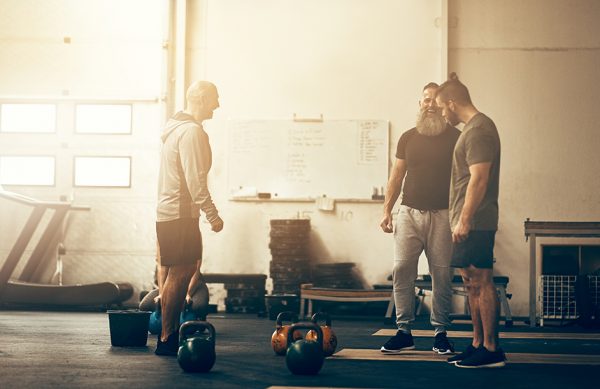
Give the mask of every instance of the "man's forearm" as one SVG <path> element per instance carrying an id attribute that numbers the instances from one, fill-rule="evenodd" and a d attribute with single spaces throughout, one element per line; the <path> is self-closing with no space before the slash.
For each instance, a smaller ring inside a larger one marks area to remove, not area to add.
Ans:
<path id="1" fill-rule="evenodd" d="M 386 188 L 384 203 L 384 215 L 388 215 L 392 213 L 391 212 L 401 192 L 402 186 L 403 181 L 406 174 L 406 165 L 405 160 L 401 159 L 397 159 L 391 171 Z"/>
<path id="2" fill-rule="evenodd" d="M 401 192 L 402 178 L 395 176 L 397 175 L 392 175 L 389 180 L 387 184 L 384 202 L 384 214 L 390 214 Z"/>

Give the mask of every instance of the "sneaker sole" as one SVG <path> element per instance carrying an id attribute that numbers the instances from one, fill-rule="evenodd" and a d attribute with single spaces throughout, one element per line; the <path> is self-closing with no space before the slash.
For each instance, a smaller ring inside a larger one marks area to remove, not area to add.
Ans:
<path id="1" fill-rule="evenodd" d="M 415 348 L 414 344 L 413 346 L 404 347 L 404 348 L 396 350 L 390 350 L 386 349 L 382 346 L 380 350 L 382 353 L 389 354 L 398 354 L 402 353 L 402 351 L 410 350 L 414 350 Z"/>
<path id="2" fill-rule="evenodd" d="M 455 352 L 451 350 L 444 350 L 438 349 L 434 347 L 434 348 L 431 349 L 438 354 L 443 355 L 455 354 Z"/>
<path id="3" fill-rule="evenodd" d="M 500 362 L 499 362 L 483 365 L 474 366 L 462 365 L 458 363 L 455 363 L 455 367 L 456 366 L 460 368 L 468 368 L 472 369 L 483 368 L 500 368 L 505 366 L 507 364 L 503 361 L 502 361 Z"/>

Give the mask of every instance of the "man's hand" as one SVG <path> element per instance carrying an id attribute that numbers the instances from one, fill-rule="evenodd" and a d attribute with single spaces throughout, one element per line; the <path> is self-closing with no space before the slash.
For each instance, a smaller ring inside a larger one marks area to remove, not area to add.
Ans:
<path id="1" fill-rule="evenodd" d="M 393 231 L 392 217 L 391 214 L 384 214 L 384 216 L 380 224 L 380 226 L 385 233 L 392 233 Z"/>
<path id="2" fill-rule="evenodd" d="M 460 243 L 465 241 L 468 237 L 469 233 L 471 229 L 471 225 L 470 222 L 466 222 L 462 221 L 459 220 L 459 221 L 456 226 L 452 233 L 452 239 L 453 243 Z"/>
<path id="3" fill-rule="evenodd" d="M 218 215 L 217 218 L 210 222 L 212 231 L 216 232 L 220 232 L 223 229 L 224 223 L 223 221 Z"/>

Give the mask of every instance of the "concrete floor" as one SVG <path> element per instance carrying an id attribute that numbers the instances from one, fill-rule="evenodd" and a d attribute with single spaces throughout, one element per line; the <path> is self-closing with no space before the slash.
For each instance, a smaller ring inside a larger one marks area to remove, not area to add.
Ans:
<path id="1" fill-rule="evenodd" d="M 318 376 L 294 376 L 286 369 L 284 357 L 275 356 L 270 346 L 270 338 L 275 322 L 252 315 L 213 314 L 208 319 L 217 330 L 217 362 L 209 374 L 191 374 L 182 372 L 175 358 L 154 356 L 156 337 L 150 334 L 147 347 L 135 348 L 111 347 L 107 313 L 101 312 L 61 312 L 0 310 L 0 388 L 155 388 L 201 387 L 206 388 L 267 388 L 271 386 L 357 388 L 552 388 L 593 388 L 600 382 L 600 366 L 527 364 L 510 364 L 504 369 L 475 370 L 459 369 L 443 362 L 367 361 L 328 359 Z M 519 352 L 600 355 L 600 333 L 598 338 L 578 341 L 551 339 L 508 339 L 502 342 L 506 352 Z M 368 320 L 334 320 L 333 326 L 339 338 L 339 348 L 378 349 L 387 338 L 371 335 L 380 329 L 393 327 L 383 325 L 381 319 L 376 318 Z M 431 350 L 432 338 L 420 337 L 415 340 L 418 350 Z M 469 340 L 456 338 L 454 342 L 459 350 L 465 348 Z M 429 329 L 427 318 L 422 318 L 420 328 Z M 452 329 L 469 330 L 469 325 L 458 325 Z M 528 327 L 517 327 L 510 331 L 529 331 Z M 543 328 L 535 331 L 557 331 L 557 329 Z M 575 331 L 574 327 L 560 330 Z"/>

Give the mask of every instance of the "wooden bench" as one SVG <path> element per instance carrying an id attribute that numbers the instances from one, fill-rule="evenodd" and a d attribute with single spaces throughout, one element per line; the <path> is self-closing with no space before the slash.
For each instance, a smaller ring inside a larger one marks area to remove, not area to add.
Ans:
<path id="1" fill-rule="evenodd" d="M 393 301 L 390 290 L 373 290 L 351 289 L 317 288 L 313 287 L 313 284 L 302 284 L 300 291 L 300 307 L 299 316 L 302 318 L 307 317 L 311 317 L 313 313 L 313 300 L 344 302 L 354 302 Z M 308 309 L 305 315 L 305 308 Z"/>
<path id="2" fill-rule="evenodd" d="M 312 316 L 313 310 L 313 300 L 319 301 L 356 302 L 387 301 L 388 307 L 385 316 L 386 320 L 391 320 L 394 307 L 394 301 L 392 291 L 392 283 L 375 285 L 375 289 L 371 290 L 342 289 L 326 288 L 316 288 L 311 284 L 302 284 L 300 294 L 300 317 L 308 317 Z M 511 327 L 513 322 L 508 300 L 512 297 L 505 291 L 510 278 L 503 276 L 493 277 L 499 297 L 505 320 L 505 327 Z M 415 286 L 418 290 L 417 295 L 421 300 L 420 308 L 426 295 L 424 291 L 432 291 L 432 285 L 431 278 L 428 274 L 420 278 L 415 281 Z M 465 297 L 465 302 L 467 295 L 461 276 L 454 276 L 452 282 L 452 288 L 453 294 Z M 467 303 L 464 307 L 468 307 Z"/>

